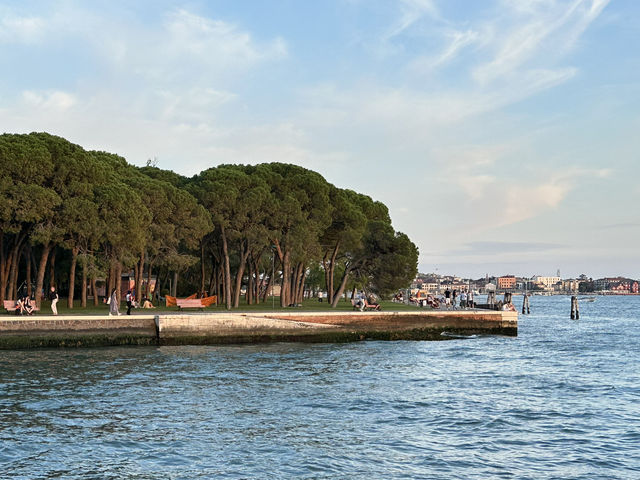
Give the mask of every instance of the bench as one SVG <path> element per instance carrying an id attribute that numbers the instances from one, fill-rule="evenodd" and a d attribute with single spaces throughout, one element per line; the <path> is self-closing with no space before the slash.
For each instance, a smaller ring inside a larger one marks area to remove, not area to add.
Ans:
<path id="1" fill-rule="evenodd" d="M 364 303 L 364 309 L 362 309 L 362 311 L 367 310 L 371 310 L 380 311 L 382 307 L 378 304 L 370 304 L 365 298 Z M 359 300 L 353 299 L 351 301 L 354 310 L 360 310 L 360 307 L 358 307 Z"/>
<path id="2" fill-rule="evenodd" d="M 197 308 L 202 310 L 207 307 L 202 301 L 202 299 L 192 298 L 194 299 L 176 299 L 176 304 L 179 310 L 186 308 Z"/>
<path id="3" fill-rule="evenodd" d="M 7 312 L 11 313 L 15 313 L 17 309 L 16 301 L 14 300 L 4 300 L 3 303 L 4 308 Z M 35 305 L 33 305 L 33 310 L 34 312 L 39 311 L 38 307 Z"/>

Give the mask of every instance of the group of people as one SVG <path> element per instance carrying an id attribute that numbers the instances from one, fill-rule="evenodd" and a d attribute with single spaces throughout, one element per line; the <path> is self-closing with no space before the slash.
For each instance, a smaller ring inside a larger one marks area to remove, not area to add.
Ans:
<path id="1" fill-rule="evenodd" d="M 447 288 L 444 293 L 444 298 L 447 309 L 457 309 L 459 305 L 460 309 L 470 308 L 474 308 L 475 304 L 472 290 L 467 291 L 463 290 L 459 292 L 454 288 L 452 292 Z"/>
<path id="2" fill-rule="evenodd" d="M 15 311 L 16 315 L 32 315 L 37 310 L 35 300 L 29 295 L 26 290 L 20 294 L 15 306 Z M 131 308 L 138 308 L 151 309 L 155 307 L 149 299 L 145 296 L 142 298 L 140 303 L 136 302 L 134 291 L 128 290 L 125 296 L 125 300 L 127 305 L 127 315 L 131 315 Z M 118 290 L 114 288 L 106 301 L 109 306 L 109 315 L 120 315 L 119 308 Z M 57 305 L 59 300 L 59 296 L 55 287 L 51 285 L 48 297 L 51 302 L 52 315 L 58 316 Z"/>
<path id="3" fill-rule="evenodd" d="M 131 315 L 131 309 L 136 308 L 153 309 L 155 307 L 145 295 L 138 304 L 135 299 L 135 294 L 132 290 L 128 290 L 125 295 L 125 299 L 127 307 L 126 315 Z M 120 315 L 118 292 L 116 288 L 114 288 L 106 303 L 109 305 L 109 315 Z"/>
<path id="4" fill-rule="evenodd" d="M 425 298 L 417 298 L 412 296 L 409 298 L 410 302 L 421 307 L 430 307 L 436 309 L 443 307 L 449 310 L 461 308 L 461 309 L 474 308 L 475 304 L 472 291 L 464 291 L 458 292 L 455 288 L 452 292 L 448 288 L 441 296 L 428 294 Z"/>
<path id="5" fill-rule="evenodd" d="M 373 295 L 367 296 L 362 290 L 356 297 L 353 304 L 356 309 L 363 311 L 367 308 L 372 309 L 379 310 L 380 306 L 376 299 Z"/>
<path id="6" fill-rule="evenodd" d="M 21 292 L 15 304 L 15 311 L 16 315 L 33 315 L 37 308 L 34 298 L 28 293 L 28 289 L 25 287 Z M 58 315 L 57 308 L 58 294 L 54 286 L 51 286 L 49 294 L 49 298 L 51 301 L 51 308 L 53 315 Z"/>
<path id="7" fill-rule="evenodd" d="M 32 315 L 36 307 L 33 299 L 29 295 L 25 295 L 18 298 L 16 302 L 16 315 Z"/>

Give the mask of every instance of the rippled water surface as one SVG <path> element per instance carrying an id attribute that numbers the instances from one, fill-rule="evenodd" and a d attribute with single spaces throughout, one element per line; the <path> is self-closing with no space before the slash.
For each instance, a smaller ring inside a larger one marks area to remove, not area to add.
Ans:
<path id="1" fill-rule="evenodd" d="M 594 303 L 581 302 L 581 320 L 570 321 L 568 297 L 532 297 L 532 314 L 521 318 L 518 338 L 484 337 L 436 342 L 368 342 L 334 345 L 281 344 L 252 346 L 147 347 L 0 352 L 0 478 L 130 479 L 201 478 L 527 478 L 640 479 L 640 297 L 598 297 Z"/>

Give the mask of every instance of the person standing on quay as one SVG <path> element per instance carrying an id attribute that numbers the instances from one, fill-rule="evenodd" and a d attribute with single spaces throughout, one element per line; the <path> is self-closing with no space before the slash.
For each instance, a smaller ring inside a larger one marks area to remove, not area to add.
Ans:
<path id="1" fill-rule="evenodd" d="M 448 288 L 447 288 L 444 293 L 445 299 L 445 305 L 448 310 L 451 304 L 451 293 Z"/>
<path id="2" fill-rule="evenodd" d="M 119 310 L 119 303 L 117 295 L 117 290 L 118 289 L 114 288 L 108 301 L 109 305 L 109 315 L 120 315 Z"/>
<path id="3" fill-rule="evenodd" d="M 57 305 L 59 298 L 58 294 L 54 286 L 51 286 L 49 294 L 49 298 L 51 301 L 51 309 L 54 316 L 58 315 L 57 309 Z"/>
<path id="4" fill-rule="evenodd" d="M 132 294 L 131 290 L 128 290 L 125 297 L 127 306 L 127 315 L 130 315 L 131 310 L 132 306 Z"/>

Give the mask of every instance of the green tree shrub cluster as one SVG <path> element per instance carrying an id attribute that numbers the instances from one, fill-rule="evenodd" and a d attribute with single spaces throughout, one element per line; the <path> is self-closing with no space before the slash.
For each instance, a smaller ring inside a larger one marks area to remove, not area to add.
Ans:
<path id="1" fill-rule="evenodd" d="M 249 304 L 264 301 L 273 285 L 279 285 L 281 306 L 299 303 L 310 287 L 327 289 L 329 300 L 334 307 L 346 289 L 357 286 L 382 295 L 407 285 L 416 274 L 418 250 L 405 234 L 394 231 L 386 206 L 364 195 L 330 185 L 320 174 L 294 165 L 275 163 L 254 165 L 221 165 L 189 178 L 151 166 L 138 168 L 128 164 L 122 157 L 104 152 L 89 151 L 60 138 L 43 132 L 24 135 L 0 135 L 0 298 L 14 299 L 21 284 L 34 293 L 39 304 L 44 286 L 65 284 L 72 308 L 79 276 L 81 305 L 86 306 L 88 290 L 93 292 L 94 303 L 98 303 L 96 280 L 105 278 L 108 290 L 119 289 L 123 272 L 134 271 L 136 285 L 149 285 L 152 274 L 156 275 L 161 289 L 170 277 L 172 295 L 186 289 L 215 294 L 227 308 L 237 307 L 243 294 Z M 137 288 L 138 297 L 149 293 Z"/>

